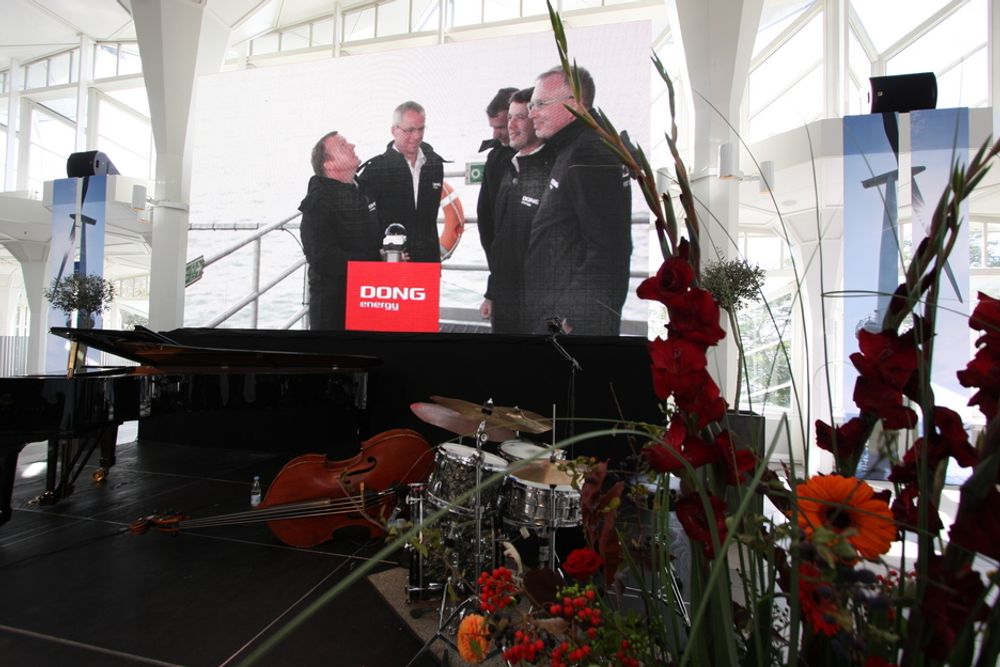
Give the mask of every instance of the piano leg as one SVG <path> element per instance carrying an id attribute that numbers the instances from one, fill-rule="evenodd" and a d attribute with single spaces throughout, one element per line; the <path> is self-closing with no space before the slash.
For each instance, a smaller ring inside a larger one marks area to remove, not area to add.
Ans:
<path id="1" fill-rule="evenodd" d="M 108 470 L 115 461 L 114 449 L 117 441 L 118 424 L 109 424 L 98 430 L 95 434 L 80 438 L 49 439 L 48 444 L 48 452 L 46 478 L 46 491 L 36 499 L 43 505 L 53 504 L 69 496 L 73 491 L 75 482 L 87 464 L 95 449 L 100 446 L 100 467 L 93 475 L 94 481 L 99 483 L 105 479 Z"/>
<path id="2" fill-rule="evenodd" d="M 17 460 L 23 445 L 10 448 L 3 444 L 4 453 L 0 455 L 0 526 L 9 521 L 12 515 L 12 495 L 17 466 Z"/>

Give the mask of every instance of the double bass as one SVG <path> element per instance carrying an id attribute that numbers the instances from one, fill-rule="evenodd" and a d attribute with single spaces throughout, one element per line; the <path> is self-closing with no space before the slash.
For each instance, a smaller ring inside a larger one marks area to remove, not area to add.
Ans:
<path id="1" fill-rule="evenodd" d="M 332 462 L 324 454 L 305 454 L 292 459 L 280 470 L 271 483 L 260 505 L 254 509 L 237 513 L 194 519 L 182 514 L 155 514 L 139 518 L 130 527 L 131 532 L 141 534 L 153 526 L 168 533 L 194 528 L 260 522 L 265 522 L 277 539 L 290 546 L 309 548 L 329 540 L 337 531 L 350 526 L 366 526 L 371 537 L 384 536 L 386 520 L 409 484 L 427 480 L 433 464 L 433 449 L 419 433 L 409 429 L 393 429 L 379 434 L 364 442 L 356 456 Z"/>

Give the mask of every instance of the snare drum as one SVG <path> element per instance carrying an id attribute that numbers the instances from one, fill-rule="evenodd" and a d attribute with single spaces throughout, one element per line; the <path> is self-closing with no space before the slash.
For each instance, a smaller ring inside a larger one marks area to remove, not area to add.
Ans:
<path id="1" fill-rule="evenodd" d="M 531 459 L 538 460 L 547 460 L 554 451 L 557 460 L 565 460 L 565 450 L 557 449 L 550 449 L 525 440 L 509 440 L 503 442 L 500 446 L 499 450 L 501 456 L 509 462 L 513 462 Z"/>
<path id="2" fill-rule="evenodd" d="M 560 528 L 580 525 L 582 520 L 579 492 L 572 486 L 572 475 L 558 470 L 557 465 L 547 461 L 537 461 L 528 464 L 509 475 L 505 483 L 503 498 L 504 519 L 515 524 L 552 528 Z"/>
<path id="3" fill-rule="evenodd" d="M 435 455 L 434 468 L 431 474 L 427 494 L 434 504 L 442 504 L 461 514 L 472 514 L 476 496 L 471 496 L 461 503 L 457 503 L 456 499 L 464 493 L 475 488 L 476 483 L 475 448 L 451 443 L 446 443 L 439 446 Z M 498 456 L 487 452 L 481 452 L 484 458 L 481 477 L 483 482 L 492 475 L 506 470 L 507 462 Z M 490 487 L 481 489 L 481 503 L 483 508 L 496 510 L 501 491 L 501 484 L 495 484 Z"/>

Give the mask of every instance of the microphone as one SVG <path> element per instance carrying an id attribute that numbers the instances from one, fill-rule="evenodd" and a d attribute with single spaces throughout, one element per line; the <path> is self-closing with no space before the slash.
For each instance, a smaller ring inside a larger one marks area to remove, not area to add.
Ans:
<path id="1" fill-rule="evenodd" d="M 556 315 L 546 319 L 546 325 L 549 333 L 555 336 L 567 333 L 564 326 L 565 320 Z"/>

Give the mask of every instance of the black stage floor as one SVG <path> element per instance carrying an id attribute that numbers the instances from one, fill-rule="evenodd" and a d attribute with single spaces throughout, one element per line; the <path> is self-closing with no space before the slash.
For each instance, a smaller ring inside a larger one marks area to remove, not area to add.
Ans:
<path id="1" fill-rule="evenodd" d="M 44 489 L 45 448 L 42 444 L 28 445 L 19 459 L 12 520 L 0 529 L 0 665 L 132 666 L 137 665 L 221 666 L 242 664 L 300 613 L 384 545 L 357 532 L 308 550 L 284 546 L 259 524 L 169 534 L 157 532 L 134 536 L 127 528 L 137 516 L 171 508 L 199 517 L 248 509 L 250 481 L 255 474 L 269 481 L 291 455 L 130 441 L 118 445 L 118 460 L 104 485 L 96 486 L 86 469 L 71 497 L 51 507 L 29 502 Z M 252 664 L 393 667 L 406 665 L 422 644 L 364 577 L 292 630 L 283 641 Z M 424 655 L 416 665 L 427 667 L 437 663 Z M 389 560 L 379 563 L 376 572 L 396 565 Z"/>

